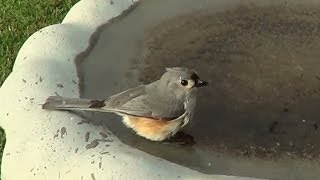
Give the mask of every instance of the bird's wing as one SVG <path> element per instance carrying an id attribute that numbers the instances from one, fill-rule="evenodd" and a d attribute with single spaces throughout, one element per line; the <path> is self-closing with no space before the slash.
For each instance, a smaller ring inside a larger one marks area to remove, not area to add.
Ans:
<path id="1" fill-rule="evenodd" d="M 173 100 L 169 100 L 154 93 L 147 92 L 146 87 L 142 85 L 135 88 L 130 89 L 115 95 L 106 100 L 105 105 L 106 103 L 106 108 L 113 111 L 136 116 L 140 116 L 147 117 L 155 119 L 162 119 L 171 120 L 176 118 L 184 114 L 185 110 L 183 103 L 178 103 Z"/>

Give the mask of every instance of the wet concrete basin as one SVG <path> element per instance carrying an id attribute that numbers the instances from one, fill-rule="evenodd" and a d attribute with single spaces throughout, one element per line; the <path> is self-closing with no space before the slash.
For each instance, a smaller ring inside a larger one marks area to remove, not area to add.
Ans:
<path id="1" fill-rule="evenodd" d="M 100 113 L 86 113 L 85 116 L 93 123 L 106 126 L 126 144 L 156 156 L 202 172 L 276 179 L 318 179 L 320 167 L 318 163 L 320 145 L 319 140 L 320 113 L 318 109 L 320 102 L 320 60 L 320 6 L 314 1 L 309 1 L 302 5 L 292 1 L 249 1 L 163 0 L 142 1 L 122 16 L 99 28 L 92 38 L 91 47 L 77 58 L 77 66 L 81 82 L 80 89 L 82 97 L 97 98 L 103 99 L 117 92 L 142 83 L 148 83 L 158 78 L 164 71 L 164 67 L 185 66 L 197 70 L 201 77 L 211 82 L 210 87 L 201 90 L 196 114 L 193 121 L 183 130 L 195 138 L 196 144 L 191 147 L 151 142 L 137 136 L 123 125 L 117 115 Z"/>

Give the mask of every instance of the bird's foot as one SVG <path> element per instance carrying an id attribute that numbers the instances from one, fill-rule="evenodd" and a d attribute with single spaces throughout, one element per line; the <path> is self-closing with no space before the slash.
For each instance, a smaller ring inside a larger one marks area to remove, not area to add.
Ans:
<path id="1" fill-rule="evenodd" d="M 169 139 L 165 140 L 165 143 L 175 144 L 180 145 L 187 146 L 191 146 L 195 144 L 194 138 L 190 135 L 184 132 L 177 132 L 174 136 Z"/>

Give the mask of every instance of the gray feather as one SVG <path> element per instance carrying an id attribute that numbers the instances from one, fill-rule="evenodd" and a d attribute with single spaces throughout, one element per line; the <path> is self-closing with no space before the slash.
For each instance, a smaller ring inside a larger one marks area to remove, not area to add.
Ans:
<path id="1" fill-rule="evenodd" d="M 47 109 L 58 110 L 58 109 L 63 110 L 79 110 L 96 111 L 100 111 L 96 109 L 99 109 L 104 106 L 105 106 L 104 101 L 94 100 L 87 99 L 73 98 L 69 98 L 57 96 L 49 96 L 46 101 L 42 106 L 43 109 Z"/>
<path id="2" fill-rule="evenodd" d="M 106 102 L 106 108 L 113 111 L 120 112 L 137 116 L 151 117 L 157 119 L 171 119 L 176 118 L 183 114 L 185 111 L 183 100 L 179 100 L 175 99 L 173 95 L 166 93 L 162 94 L 157 91 L 157 82 L 153 83 L 145 86 L 143 85 L 127 90 L 123 92 L 110 97 Z"/>

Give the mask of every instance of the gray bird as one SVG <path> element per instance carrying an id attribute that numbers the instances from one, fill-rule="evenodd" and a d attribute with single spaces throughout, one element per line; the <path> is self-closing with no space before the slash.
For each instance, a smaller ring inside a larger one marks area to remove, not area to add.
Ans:
<path id="1" fill-rule="evenodd" d="M 161 141 L 169 138 L 173 136 L 192 119 L 196 103 L 196 96 L 197 88 L 205 86 L 209 83 L 208 82 L 200 80 L 199 76 L 192 70 L 182 67 L 175 67 L 171 68 L 166 68 L 166 71 L 159 80 L 146 85 L 141 85 L 124 91 L 110 97 L 105 100 L 99 100 L 72 98 L 69 98 L 57 96 L 50 96 L 42 106 L 43 109 L 62 110 L 80 110 L 89 111 L 110 112 L 115 113 L 122 117 L 124 123 L 127 127 L 131 128 L 139 135 L 147 139 L 154 141 Z"/>

